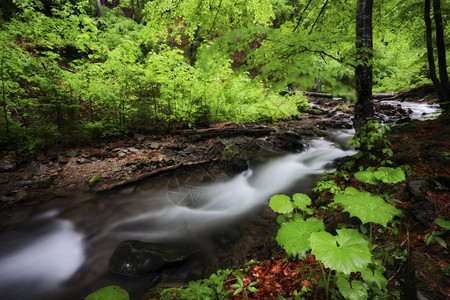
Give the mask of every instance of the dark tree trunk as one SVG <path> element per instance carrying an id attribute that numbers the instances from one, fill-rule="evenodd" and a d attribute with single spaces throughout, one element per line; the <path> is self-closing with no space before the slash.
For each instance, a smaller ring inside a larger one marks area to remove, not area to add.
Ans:
<path id="1" fill-rule="evenodd" d="M 427 54 L 429 69 L 429 76 L 433 83 L 440 98 L 445 97 L 442 90 L 440 82 L 436 74 L 436 70 L 435 66 L 433 50 L 432 35 L 432 27 L 430 15 L 431 4 L 431 0 L 425 0 L 424 14 L 424 18 L 426 27 L 426 38 Z"/>
<path id="2" fill-rule="evenodd" d="M 372 100 L 372 63 L 371 61 L 373 45 L 372 36 L 372 16 L 373 0 L 357 0 L 356 23 L 356 42 L 357 58 L 358 62 L 355 70 L 356 88 L 357 100 L 355 107 L 354 127 L 357 129 L 366 124 L 374 115 L 374 108 Z"/>
<path id="3" fill-rule="evenodd" d="M 441 102 L 447 102 L 450 98 L 450 85 L 446 62 L 446 53 L 444 37 L 444 28 L 442 20 L 440 0 L 433 0 L 433 6 L 434 16 L 436 27 L 436 43 L 438 58 L 439 74 L 441 86 L 443 93 L 445 97 Z"/>
<path id="4" fill-rule="evenodd" d="M 133 20 L 137 20 L 135 18 L 135 7 L 134 0 L 131 0 L 131 17 Z"/>
<path id="5" fill-rule="evenodd" d="M 100 0 L 96 0 L 96 8 L 98 17 L 102 17 L 102 5 Z"/>

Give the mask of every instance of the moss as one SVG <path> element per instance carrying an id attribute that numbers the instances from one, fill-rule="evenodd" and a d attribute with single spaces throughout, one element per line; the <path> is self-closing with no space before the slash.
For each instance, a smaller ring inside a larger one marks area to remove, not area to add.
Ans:
<path id="1" fill-rule="evenodd" d="M 89 185 L 93 186 L 94 185 L 101 180 L 101 176 L 100 175 L 96 175 L 89 180 Z"/>

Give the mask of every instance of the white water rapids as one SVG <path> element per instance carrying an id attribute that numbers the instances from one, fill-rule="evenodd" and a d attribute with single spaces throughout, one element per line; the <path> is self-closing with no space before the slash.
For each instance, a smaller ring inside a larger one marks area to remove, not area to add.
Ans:
<path id="1" fill-rule="evenodd" d="M 341 157 L 354 154 L 355 150 L 342 150 L 354 132 L 347 130 L 330 132 L 330 142 L 322 138 L 309 141 L 309 145 L 305 151 L 276 158 L 263 165 L 248 170 L 228 180 L 222 180 L 209 184 L 204 184 L 183 190 L 196 205 L 189 207 L 175 205 L 167 190 L 160 189 L 152 189 L 129 195 L 115 195 L 105 198 L 99 197 L 73 205 L 63 204 L 71 201 L 67 199 L 56 201 L 53 207 L 46 206 L 40 209 L 41 213 L 27 221 L 14 224 L 0 225 L 0 299 L 24 300 L 29 299 L 79 299 L 81 295 L 86 296 L 89 292 L 81 287 L 84 282 L 94 282 L 98 280 L 99 272 L 107 272 L 107 261 L 114 248 L 120 241 L 134 239 L 150 242 L 182 241 L 196 238 L 245 219 L 266 207 L 271 196 L 278 193 L 286 193 L 293 189 L 297 192 L 306 192 L 304 185 L 310 188 L 327 166 L 334 160 Z M 83 275 L 72 277 L 83 269 L 93 267 L 93 271 L 85 269 Z M 428 110 L 428 106 L 421 105 L 423 110 Z M 74 294 L 69 291 L 79 289 Z"/>

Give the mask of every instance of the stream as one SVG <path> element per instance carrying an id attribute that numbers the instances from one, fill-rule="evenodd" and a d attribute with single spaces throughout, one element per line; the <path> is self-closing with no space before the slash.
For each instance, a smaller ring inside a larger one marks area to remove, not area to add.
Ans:
<path id="1" fill-rule="evenodd" d="M 335 130 L 329 132 L 329 139 L 320 138 L 305 140 L 306 150 L 300 153 L 272 153 L 255 156 L 249 169 L 231 178 L 219 170 L 201 167 L 176 175 L 164 175 L 135 186 L 102 196 L 82 195 L 76 198 L 56 198 L 37 205 L 25 207 L 16 211 L 0 224 L 0 299 L 81 299 L 93 291 L 102 287 L 115 284 L 127 289 L 132 299 L 139 299 L 148 288 L 150 277 L 130 278 L 109 274 L 108 269 L 108 260 L 115 248 L 121 241 L 134 239 L 149 242 L 177 244 L 197 244 L 203 249 L 202 253 L 185 265 L 173 271 L 179 277 L 191 278 L 200 277 L 207 266 L 216 263 L 228 257 L 243 257 L 253 246 L 263 228 L 273 221 L 273 215 L 268 208 L 268 202 L 271 196 L 278 193 L 308 192 L 326 169 L 332 169 L 334 160 L 357 152 L 345 147 L 354 132 L 350 130 Z M 425 104 L 414 104 L 412 119 L 435 113 L 438 108 Z M 251 224 L 259 221 L 259 228 Z"/>

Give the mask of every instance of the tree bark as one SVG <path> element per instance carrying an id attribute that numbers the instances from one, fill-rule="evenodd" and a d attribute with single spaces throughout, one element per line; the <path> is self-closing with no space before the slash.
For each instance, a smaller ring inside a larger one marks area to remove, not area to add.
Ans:
<path id="1" fill-rule="evenodd" d="M 102 7 L 101 0 L 96 0 L 96 8 L 98 17 L 101 18 L 102 16 Z"/>
<path id="2" fill-rule="evenodd" d="M 433 7 L 434 17 L 436 28 L 436 43 L 438 58 L 439 74 L 441 86 L 443 93 L 445 98 L 440 100 L 447 102 L 450 98 L 450 85 L 446 62 L 446 53 L 444 37 L 444 26 L 442 20 L 440 0 L 433 0 Z"/>
<path id="3" fill-rule="evenodd" d="M 356 23 L 356 44 L 357 58 L 358 62 L 355 71 L 356 87 L 357 101 L 355 105 L 354 127 L 357 129 L 366 124 L 374 115 L 374 108 L 372 100 L 372 61 L 371 63 L 373 45 L 372 36 L 372 16 L 373 0 L 357 0 Z"/>
<path id="4" fill-rule="evenodd" d="M 435 66 L 433 50 L 432 35 L 432 30 L 430 14 L 431 4 L 431 0 L 425 0 L 424 13 L 424 17 L 426 28 L 426 38 L 427 56 L 429 68 L 429 76 L 433 83 L 440 98 L 445 97 L 442 90 L 440 82 L 436 74 L 436 70 Z"/>

